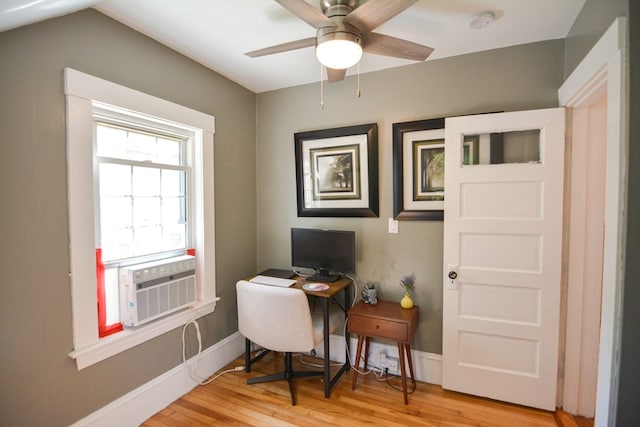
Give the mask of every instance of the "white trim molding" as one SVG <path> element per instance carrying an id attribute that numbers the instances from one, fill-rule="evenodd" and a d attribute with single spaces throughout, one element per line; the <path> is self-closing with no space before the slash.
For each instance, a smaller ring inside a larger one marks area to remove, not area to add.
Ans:
<path id="1" fill-rule="evenodd" d="M 628 109 L 627 105 L 628 75 L 627 18 L 617 18 L 558 90 L 559 105 L 570 108 L 577 108 L 585 104 L 596 91 L 606 89 L 607 128 L 606 133 L 605 210 L 604 250 L 602 280 L 602 295 L 595 416 L 595 426 L 612 426 L 616 424 L 615 420 L 618 382 L 623 283 L 625 259 L 625 243 L 628 155 Z M 580 354 L 567 355 L 567 363 L 579 363 Z M 578 384 L 565 384 L 565 392 L 578 389 Z M 578 318 L 568 318 L 566 323 L 576 325 L 582 321 Z M 567 312 L 581 313 L 570 308 Z"/>
<path id="2" fill-rule="evenodd" d="M 65 68 L 64 77 L 66 99 L 68 187 L 71 297 L 72 303 L 73 351 L 68 355 L 76 360 L 78 370 L 82 369 L 184 324 L 195 317 L 201 317 L 214 311 L 216 304 L 215 262 L 214 149 L 215 117 L 70 68 Z M 94 195 L 93 114 L 96 103 L 102 108 L 109 107 L 153 121 L 168 122 L 193 132 L 194 169 L 194 222 L 196 230 L 195 243 L 198 302 L 189 310 L 177 313 L 135 329 L 129 329 L 101 339 L 98 335 L 98 314 L 96 308 L 95 216 Z"/>
<path id="3" fill-rule="evenodd" d="M 558 90 L 558 97 L 560 106 L 565 106 L 570 107 L 579 103 L 581 99 L 587 97 L 597 87 L 609 70 L 610 61 L 615 59 L 616 54 L 620 52 L 626 51 L 627 38 L 626 31 L 626 18 L 617 18 L 579 64 Z"/>
<path id="4" fill-rule="evenodd" d="M 69 356 L 75 360 L 77 365 L 77 369 L 80 370 L 106 359 L 120 352 L 133 347 L 157 336 L 161 335 L 184 325 L 195 318 L 199 318 L 214 311 L 216 303 L 220 298 L 195 304 L 194 306 L 145 325 L 139 327 L 134 330 L 126 329 L 116 334 L 103 338 L 97 343 L 87 348 L 70 352 Z"/>

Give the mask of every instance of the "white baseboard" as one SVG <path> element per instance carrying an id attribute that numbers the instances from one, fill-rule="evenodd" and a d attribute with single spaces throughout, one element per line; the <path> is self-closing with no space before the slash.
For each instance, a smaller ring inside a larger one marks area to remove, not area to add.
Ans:
<path id="1" fill-rule="evenodd" d="M 171 370 L 128 393 L 95 412 L 73 424 L 73 427 L 85 427 L 137 426 L 197 386 L 196 382 L 191 378 L 183 365 L 179 365 Z M 205 379 L 231 362 L 244 352 L 244 338 L 237 332 L 202 352 L 198 364 L 198 376 Z M 442 355 L 411 350 L 415 376 L 418 381 L 441 385 L 442 381 Z M 369 366 L 378 366 L 380 350 L 384 350 L 389 357 L 398 357 L 398 350 L 396 345 L 378 342 L 371 342 L 369 350 Z M 330 343 L 331 360 L 345 362 L 345 341 L 343 336 L 332 335 Z M 354 337 L 350 341 L 350 360 L 354 360 L 357 341 Z M 316 350 L 319 356 L 323 356 L 323 349 L 321 344 Z M 193 358 L 187 362 L 191 367 L 194 362 Z M 399 372 L 388 371 L 398 376 Z"/>
<path id="2" fill-rule="evenodd" d="M 88 426 L 95 427 L 130 426 L 135 427 L 173 402 L 197 386 L 182 364 L 121 397 L 95 412 L 72 425 L 76 427 Z M 197 373 L 198 377 L 205 379 L 231 362 L 244 352 L 244 338 L 239 333 L 235 333 L 203 351 L 200 356 Z M 191 367 L 195 360 L 191 358 L 187 363 Z"/>

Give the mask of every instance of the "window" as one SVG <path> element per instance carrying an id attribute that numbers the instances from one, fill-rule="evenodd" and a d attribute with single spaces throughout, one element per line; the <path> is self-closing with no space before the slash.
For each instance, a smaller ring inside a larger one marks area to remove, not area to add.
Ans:
<path id="1" fill-rule="evenodd" d="M 98 274 L 98 306 L 99 336 L 103 337 L 120 331 L 119 267 L 184 254 L 191 247 L 193 228 L 187 215 L 193 210 L 191 206 L 192 149 L 194 134 L 185 129 L 178 128 L 166 122 L 154 123 L 105 106 L 94 105 L 93 109 L 95 142 L 94 155 L 97 168 L 95 188 L 99 190 L 96 202 L 96 250 Z"/>
<path id="2" fill-rule="evenodd" d="M 81 369 L 186 323 L 192 316 L 191 312 L 179 312 L 139 327 L 109 335 L 119 324 L 117 271 L 119 267 L 181 255 L 188 251 L 196 254 L 197 302 L 193 309 L 198 317 L 213 311 L 215 303 L 213 188 L 213 147 L 214 117 L 69 69 L 65 69 L 65 89 L 67 100 L 68 186 L 74 350 L 70 355 Z M 96 291 L 96 276 L 102 269 L 104 281 L 101 285 L 104 296 L 103 302 Z M 96 301 L 101 302 L 101 315 L 96 310 Z"/>
<path id="3" fill-rule="evenodd" d="M 143 132 L 130 128 L 115 127 L 99 121 L 96 125 L 96 134 L 99 199 L 99 226 L 97 230 L 105 262 L 123 260 L 165 252 L 186 249 L 188 243 L 187 228 L 187 180 L 190 170 L 186 163 L 184 153 L 188 140 L 168 138 L 163 135 Z"/>

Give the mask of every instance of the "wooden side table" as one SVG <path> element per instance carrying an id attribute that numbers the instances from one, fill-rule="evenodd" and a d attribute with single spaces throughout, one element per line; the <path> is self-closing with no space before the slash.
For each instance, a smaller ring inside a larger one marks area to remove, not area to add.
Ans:
<path id="1" fill-rule="evenodd" d="M 405 356 L 408 363 L 412 383 L 415 384 L 415 380 L 410 348 L 410 344 L 413 340 L 418 326 L 418 307 L 414 306 L 410 309 L 404 309 L 397 303 L 379 300 L 377 305 L 370 305 L 361 301 L 349 310 L 348 331 L 358 335 L 358 343 L 352 382 L 352 391 L 356 386 L 363 342 L 365 342 L 365 370 L 367 365 L 369 345 L 370 338 L 378 338 L 390 340 L 397 342 L 404 400 L 404 404 L 408 404 L 406 371 L 405 366 Z"/>

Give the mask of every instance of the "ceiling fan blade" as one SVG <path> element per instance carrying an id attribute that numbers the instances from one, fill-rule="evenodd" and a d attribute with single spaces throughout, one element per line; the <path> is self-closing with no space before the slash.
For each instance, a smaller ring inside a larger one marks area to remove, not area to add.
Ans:
<path id="1" fill-rule="evenodd" d="M 411 6 L 418 0 L 369 0 L 344 17 L 344 21 L 356 27 L 362 32 L 366 32 L 371 31 Z"/>
<path id="2" fill-rule="evenodd" d="M 316 29 L 332 26 L 336 26 L 336 24 L 332 21 L 319 10 L 315 8 L 303 0 L 274 0 L 295 15 Z"/>
<path id="3" fill-rule="evenodd" d="M 433 48 L 406 40 L 376 33 L 369 33 L 364 36 L 364 45 L 363 50 L 368 53 L 418 61 L 424 61 L 434 50 Z"/>
<path id="4" fill-rule="evenodd" d="M 245 53 L 248 56 L 253 58 L 268 55 L 289 51 L 308 47 L 315 46 L 316 37 L 307 38 L 281 44 Z"/>
<path id="5" fill-rule="evenodd" d="M 335 82 L 340 81 L 344 79 L 346 74 L 346 69 L 334 69 L 328 68 L 326 69 L 328 81 L 331 82 Z"/>

